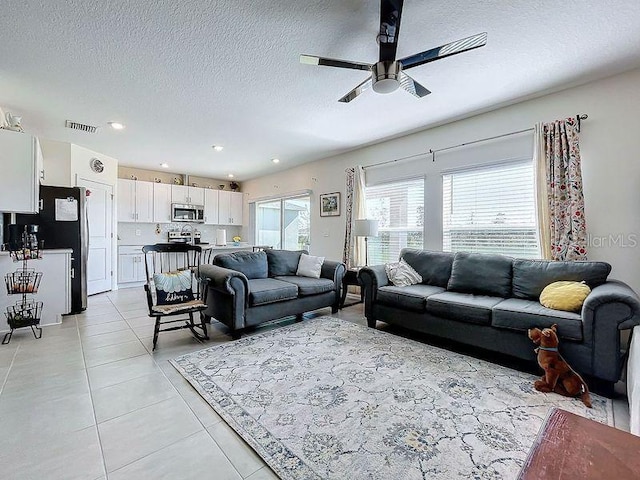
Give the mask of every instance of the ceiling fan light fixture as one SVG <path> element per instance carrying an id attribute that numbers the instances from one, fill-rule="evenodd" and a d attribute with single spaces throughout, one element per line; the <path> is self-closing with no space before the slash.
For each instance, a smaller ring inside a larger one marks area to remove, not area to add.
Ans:
<path id="1" fill-rule="evenodd" d="M 400 84 L 399 80 L 402 69 L 402 65 L 398 62 L 377 62 L 372 68 L 372 78 L 373 82 L 372 87 L 376 93 L 386 94 L 391 93 L 399 88 Z"/>

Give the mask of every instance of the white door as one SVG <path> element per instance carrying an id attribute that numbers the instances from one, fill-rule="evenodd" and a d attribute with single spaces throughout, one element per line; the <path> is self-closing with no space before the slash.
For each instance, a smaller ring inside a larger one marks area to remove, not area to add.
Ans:
<path id="1" fill-rule="evenodd" d="M 231 224 L 231 192 L 219 191 L 219 195 L 218 204 L 219 214 L 218 223 L 221 225 L 227 225 Z"/>
<path id="2" fill-rule="evenodd" d="M 243 197 L 242 193 L 236 192 L 231 192 L 230 207 L 231 225 L 242 225 L 243 215 Z"/>
<path id="3" fill-rule="evenodd" d="M 171 223 L 171 184 L 153 183 L 153 213 L 154 217 L 153 221 L 159 223 Z"/>
<path id="4" fill-rule="evenodd" d="M 196 205 L 205 205 L 205 189 L 198 187 L 189 187 L 189 203 Z"/>
<path id="5" fill-rule="evenodd" d="M 87 198 L 87 209 L 89 237 L 89 251 L 87 265 L 87 290 L 89 295 L 112 290 L 112 230 L 113 214 L 112 209 L 113 195 L 113 186 L 99 183 L 80 178 L 77 181 L 78 186 L 86 187 L 90 193 Z"/>
<path id="6" fill-rule="evenodd" d="M 189 189 L 187 186 L 177 185 L 171 185 L 172 197 L 172 203 L 187 204 L 189 203 Z"/>
<path id="7" fill-rule="evenodd" d="M 136 205 L 135 204 L 135 181 L 126 179 L 118 179 L 118 222 L 135 222 Z M 84 186 L 83 184 L 78 186 Z"/>

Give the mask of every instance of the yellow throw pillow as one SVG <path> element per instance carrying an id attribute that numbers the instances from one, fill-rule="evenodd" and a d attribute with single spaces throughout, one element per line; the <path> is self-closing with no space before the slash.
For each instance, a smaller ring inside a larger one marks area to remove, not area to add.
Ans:
<path id="1" fill-rule="evenodd" d="M 590 294 L 591 290 L 585 282 L 565 281 L 559 281 L 550 284 L 544 288 L 540 296 L 540 303 L 544 306 L 551 309 L 574 312 L 579 312 L 586 298 Z"/>

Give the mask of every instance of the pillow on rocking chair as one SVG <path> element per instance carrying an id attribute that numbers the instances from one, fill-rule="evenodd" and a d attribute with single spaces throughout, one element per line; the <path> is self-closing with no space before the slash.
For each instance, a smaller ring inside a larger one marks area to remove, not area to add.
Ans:
<path id="1" fill-rule="evenodd" d="M 163 273 L 157 273 L 153 275 L 153 279 L 156 292 L 156 305 L 173 305 L 191 302 L 195 299 L 192 289 L 192 272 L 189 270 L 178 271 Z"/>

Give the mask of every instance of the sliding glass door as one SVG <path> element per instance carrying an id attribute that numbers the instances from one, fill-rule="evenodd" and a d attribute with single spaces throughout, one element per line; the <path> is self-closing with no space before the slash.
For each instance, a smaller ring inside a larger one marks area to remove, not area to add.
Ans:
<path id="1" fill-rule="evenodd" d="M 256 244 L 280 249 L 295 250 L 310 250 L 310 196 L 283 198 L 261 202 L 256 202 Z"/>

